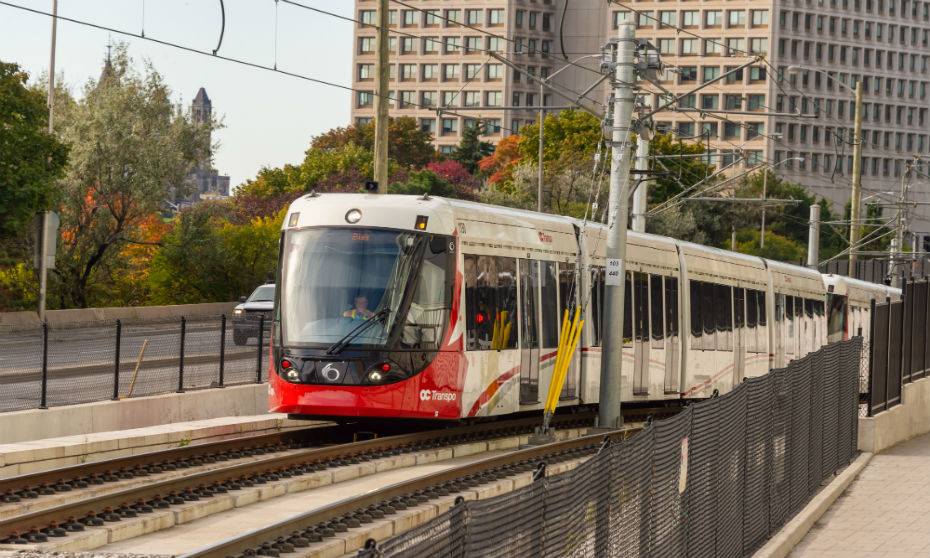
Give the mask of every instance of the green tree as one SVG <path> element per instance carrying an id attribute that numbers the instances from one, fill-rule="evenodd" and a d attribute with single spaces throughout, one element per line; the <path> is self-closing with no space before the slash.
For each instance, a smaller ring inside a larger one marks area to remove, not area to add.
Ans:
<path id="1" fill-rule="evenodd" d="M 54 182 L 62 176 L 67 159 L 67 147 L 47 131 L 48 115 L 46 100 L 42 94 L 26 87 L 28 76 L 18 65 L 0 61 L 0 239 L 24 235 L 34 215 L 41 211 L 53 208 L 57 197 Z"/>
<path id="2" fill-rule="evenodd" d="M 394 194 L 412 194 L 419 195 L 426 194 L 444 197 L 456 197 L 455 188 L 435 173 L 426 169 L 420 171 L 410 172 L 407 183 L 396 182 L 391 185 L 389 189 L 389 193 Z"/>
<path id="3" fill-rule="evenodd" d="M 477 125 L 467 126 L 462 133 L 462 137 L 458 145 L 453 148 L 449 158 L 460 163 L 470 174 L 474 174 L 478 169 L 478 162 L 493 153 L 495 148 L 493 144 L 481 140 L 480 136 L 485 135 L 487 130 L 486 125 L 481 121 Z"/>
<path id="4" fill-rule="evenodd" d="M 388 133 L 388 156 L 400 166 L 408 168 L 418 168 L 437 158 L 437 154 L 432 144 L 433 140 L 432 134 L 419 129 L 416 119 L 409 117 L 389 118 Z M 318 149 L 324 151 L 335 150 L 353 143 L 372 154 L 374 147 L 374 121 L 362 125 L 354 124 L 345 128 L 335 128 L 319 136 L 314 137 L 311 143 L 311 149 Z"/>
<path id="5" fill-rule="evenodd" d="M 144 75 L 137 74 L 124 44 L 117 46 L 99 81 L 91 80 L 84 86 L 84 98 L 62 112 L 58 132 L 71 149 L 69 166 L 61 185 L 62 203 L 62 241 L 56 271 L 58 296 L 62 307 L 84 307 L 105 301 L 106 286 L 112 284 L 112 274 L 120 271 L 118 260 L 123 244 L 136 242 L 137 227 L 158 209 L 173 191 L 186 188 L 185 178 L 194 165 L 209 156 L 209 132 L 215 126 L 212 121 L 198 125 L 179 106 L 170 104 L 170 93 L 161 76 L 150 64 L 146 64 Z"/>

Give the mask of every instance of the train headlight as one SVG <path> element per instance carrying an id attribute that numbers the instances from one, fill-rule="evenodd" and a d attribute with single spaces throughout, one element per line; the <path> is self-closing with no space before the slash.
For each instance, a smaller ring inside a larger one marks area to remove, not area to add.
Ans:
<path id="1" fill-rule="evenodd" d="M 346 221 L 351 224 L 354 224 L 359 222 L 362 216 L 361 210 L 357 209 L 351 209 L 346 213 L 345 218 Z"/>
<path id="2" fill-rule="evenodd" d="M 299 374 L 297 370 L 293 368 L 287 370 L 286 375 L 288 380 L 293 382 L 297 382 L 299 379 Z"/>
<path id="3" fill-rule="evenodd" d="M 380 383 L 383 379 L 383 374 L 378 370 L 373 370 L 368 373 L 367 377 L 368 381 L 374 383 Z"/>

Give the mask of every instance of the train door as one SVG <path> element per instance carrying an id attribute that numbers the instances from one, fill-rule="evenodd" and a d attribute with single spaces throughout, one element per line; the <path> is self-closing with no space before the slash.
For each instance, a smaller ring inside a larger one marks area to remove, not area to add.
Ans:
<path id="1" fill-rule="evenodd" d="M 738 385 L 745 376 L 746 342 L 745 337 L 745 290 L 736 286 L 733 291 L 734 295 L 734 339 L 735 357 L 734 376 L 733 380 L 734 386 Z"/>
<path id="2" fill-rule="evenodd" d="M 645 366 L 647 377 L 647 386 L 649 390 L 664 393 L 665 380 L 664 376 L 668 374 L 665 368 L 669 348 L 665 338 L 664 317 L 665 319 L 663 277 L 659 275 L 649 275 L 649 301 L 651 332 L 649 343 L 649 358 Z M 657 375 L 656 380 L 663 378 L 662 391 L 658 391 L 658 384 L 655 390 L 651 389 L 651 365 L 654 361 L 657 366 L 662 366 L 661 375 Z"/>
<path id="3" fill-rule="evenodd" d="M 664 393 L 669 394 L 676 394 L 681 392 L 680 369 L 680 363 L 681 345 L 679 335 L 679 298 L 678 277 L 664 277 L 665 339 L 666 349 L 665 358 L 665 372 Z"/>
<path id="4" fill-rule="evenodd" d="M 519 259 L 518 264 L 520 279 L 520 303 L 519 322 L 521 327 L 520 346 L 520 405 L 531 404 L 539 402 L 539 378 L 540 356 L 539 319 L 539 271 L 538 262 L 524 259 Z"/>
<path id="5" fill-rule="evenodd" d="M 774 294 L 775 304 L 775 319 L 774 330 L 775 352 L 775 368 L 782 368 L 787 364 L 786 351 L 786 340 L 787 336 L 786 317 L 786 298 L 784 294 Z"/>
<path id="6" fill-rule="evenodd" d="M 539 312 L 541 321 L 539 330 L 540 358 L 540 365 L 550 377 L 553 373 L 558 347 L 560 328 L 562 318 L 558 310 L 558 276 L 555 262 L 539 261 L 539 285 L 540 299 Z"/>
<path id="7" fill-rule="evenodd" d="M 633 395 L 648 395 L 649 350 L 648 282 L 648 274 L 636 271 L 633 275 L 633 319 L 634 327 L 633 336 L 634 352 Z"/>
<path id="8" fill-rule="evenodd" d="M 558 264 L 558 269 L 553 262 L 550 269 L 553 276 L 552 287 L 549 292 L 554 304 L 557 299 L 559 305 L 557 315 L 556 323 L 560 324 L 566 308 L 569 310 L 570 319 L 574 319 L 574 314 L 578 299 L 578 293 L 580 285 L 580 278 L 576 277 L 575 264 L 564 262 Z M 560 393 L 560 399 L 573 399 L 578 397 L 578 388 L 581 365 L 582 344 L 579 340 L 570 361 L 563 387 Z M 558 343 L 558 330 L 553 330 L 554 335 L 554 348 Z M 557 292 L 554 284 L 555 276 L 557 272 L 558 287 Z"/>

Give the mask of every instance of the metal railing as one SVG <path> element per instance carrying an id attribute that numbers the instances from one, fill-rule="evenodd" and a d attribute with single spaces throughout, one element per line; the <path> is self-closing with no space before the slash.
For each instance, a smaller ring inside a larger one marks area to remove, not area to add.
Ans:
<path id="1" fill-rule="evenodd" d="M 930 281 L 925 280 L 909 281 L 904 284 L 901 301 L 891 301 L 890 297 L 885 303 L 877 304 L 873 301 L 871 310 L 870 359 L 868 394 L 868 417 L 900 404 L 904 384 L 930 375 Z"/>
<path id="2" fill-rule="evenodd" d="M 534 556 L 571 557 L 606 556 L 743 556 L 750 555 L 805 504 L 836 471 L 850 462 L 857 452 L 859 374 L 862 339 L 858 338 L 827 346 L 766 375 L 750 378 L 726 395 L 691 405 L 673 417 L 651 423 L 635 436 L 606 447 L 571 470 L 549 476 L 539 475 L 530 485 L 484 500 L 460 500 L 447 512 L 399 536 L 382 541 L 369 540 L 358 558 L 393 557 L 454 557 Z"/>
<path id="3" fill-rule="evenodd" d="M 224 315 L 185 317 L 163 320 L 110 320 L 78 323 L 55 327 L 45 323 L 33 326 L 19 326 L 0 331 L 0 412 L 102 401 L 248 383 L 259 383 L 267 380 L 268 369 L 267 346 L 270 324 L 262 314 L 254 320 L 233 322 Z"/>

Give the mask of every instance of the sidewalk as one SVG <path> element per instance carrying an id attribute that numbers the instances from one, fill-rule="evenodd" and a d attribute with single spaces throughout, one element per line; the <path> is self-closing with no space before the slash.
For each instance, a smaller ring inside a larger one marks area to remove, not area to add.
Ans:
<path id="1" fill-rule="evenodd" d="M 926 434 L 898 445 L 873 457 L 865 468 L 834 503 L 790 554 L 788 558 L 885 557 L 905 558 L 924 557 L 930 558 L 930 434 Z"/>

